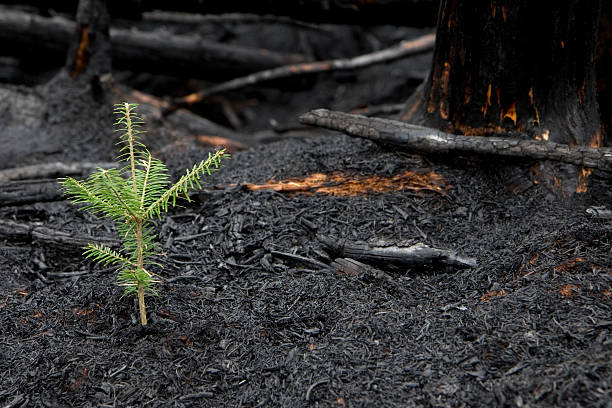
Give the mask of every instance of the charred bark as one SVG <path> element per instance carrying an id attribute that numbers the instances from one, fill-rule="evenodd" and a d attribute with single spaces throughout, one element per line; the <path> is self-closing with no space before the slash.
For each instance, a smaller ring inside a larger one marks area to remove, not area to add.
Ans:
<path id="1" fill-rule="evenodd" d="M 63 199 L 57 180 L 50 180 L 34 180 L 16 181 L 4 183 L 0 183 L 0 206 L 9 206 L 22 205 L 43 202 L 58 201 Z"/>
<path id="2" fill-rule="evenodd" d="M 106 72 L 110 72 L 111 55 L 114 67 L 178 76 L 208 77 L 215 76 L 224 78 L 246 74 L 279 66 L 305 62 L 307 58 L 296 54 L 283 54 L 261 49 L 253 49 L 207 41 L 195 36 L 184 36 L 150 32 L 142 32 L 105 27 L 92 18 L 96 17 L 109 25 L 110 21 L 99 9 L 89 9 L 82 5 L 83 12 L 77 15 L 77 23 L 61 17 L 43 17 L 19 11 L 3 9 L 0 15 L 0 42 L 7 45 L 5 53 L 25 58 L 39 58 L 41 53 L 56 61 L 61 61 L 70 49 L 68 65 L 73 76 L 86 65 L 89 59 L 97 55 L 108 54 Z M 74 41 L 75 31 L 79 37 Z"/>
<path id="3" fill-rule="evenodd" d="M 105 162 L 97 163 L 84 162 L 80 163 L 67 163 L 55 162 L 53 163 L 46 163 L 19 167 L 10 169 L 0 170 L 0 182 L 5 182 L 9 181 L 35 179 L 44 179 L 70 176 L 74 176 L 90 174 L 98 168 L 102 168 L 107 169 L 117 167 L 116 163 Z"/>
<path id="4" fill-rule="evenodd" d="M 553 160 L 591 168 L 596 168 L 607 171 L 612 171 L 612 148 L 594 148 L 586 146 L 573 146 L 557 143 L 529 139 L 526 135 L 522 138 L 485 137 L 456 135 L 433 129 L 388 119 L 373 118 L 320 109 L 305 114 L 300 117 L 302 123 L 340 131 L 352 136 L 369 139 L 377 142 L 390 144 L 425 153 L 467 153 Z"/>
<path id="5" fill-rule="evenodd" d="M 372 265 L 379 265 L 410 266 L 432 264 L 443 264 L 461 267 L 473 267 L 477 266 L 476 259 L 460 256 L 456 252 L 442 249 L 433 248 L 420 243 L 408 246 L 396 245 L 384 245 L 381 243 L 352 242 L 344 239 L 318 234 L 316 239 L 323 244 L 332 254 L 338 257 L 344 257 L 366 262 Z"/>
<path id="6" fill-rule="evenodd" d="M 217 94 L 231 91 L 266 81 L 300 75 L 334 71 L 351 70 L 383 62 L 387 62 L 430 50 L 433 46 L 435 38 L 433 34 L 428 34 L 411 40 L 406 40 L 395 46 L 382 50 L 351 58 L 312 62 L 299 64 L 289 65 L 262 71 L 243 77 L 234 79 L 188 95 L 180 98 L 176 98 L 174 102 L 178 105 L 188 105 L 200 102 L 206 98 Z"/>
<path id="7" fill-rule="evenodd" d="M 80 0 L 76 15 L 76 22 L 77 40 L 70 41 L 70 46 L 65 67 L 70 70 L 70 76 L 75 79 L 85 73 L 85 81 L 99 78 L 103 75 L 111 72 L 111 45 L 109 36 L 110 18 L 105 2 L 98 0 Z"/>
<path id="8" fill-rule="evenodd" d="M 235 13 L 248 13 L 287 16 L 306 21 L 325 22 L 347 24 L 393 24 L 417 26 L 434 26 L 439 3 L 435 0 L 344 0 L 340 1 L 318 0 L 261 0 L 255 1 L 233 0 L 184 0 L 172 2 L 161 0 L 107 0 L 112 15 L 128 18 L 138 18 L 144 11 L 155 10 L 167 10 L 206 14 Z M 42 10 L 51 9 L 70 12 L 76 8 L 77 0 L 71 0 L 42 5 L 41 2 L 29 0 L 12 0 L 7 3 L 32 4 Z"/>
<path id="9" fill-rule="evenodd" d="M 601 1 L 579 0 L 552 3 L 548 2 L 494 0 L 490 2 L 464 2 L 457 0 L 443 0 L 441 4 L 432 69 L 423 86 L 409 101 L 401 117 L 403 121 L 439 129 L 449 133 L 487 136 L 504 134 L 513 135 L 527 135 L 533 139 L 576 145 L 601 146 L 603 138 L 601 130 L 596 88 L 595 60 Z"/>
<path id="10" fill-rule="evenodd" d="M 88 235 L 70 233 L 53 229 L 34 223 L 25 223 L 2 219 L 0 219 L 0 236 L 8 239 L 22 241 L 38 241 L 44 244 L 63 248 L 76 249 L 81 249 L 89 243 L 94 242 L 100 242 L 108 246 L 115 248 L 120 245 L 120 241 L 114 238 L 108 237 L 95 237 Z"/>

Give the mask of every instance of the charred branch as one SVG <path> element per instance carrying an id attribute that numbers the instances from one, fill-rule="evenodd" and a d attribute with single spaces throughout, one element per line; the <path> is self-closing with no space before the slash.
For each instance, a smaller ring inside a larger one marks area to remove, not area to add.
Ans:
<path id="1" fill-rule="evenodd" d="M 435 264 L 443 264 L 461 267 L 473 267 L 477 266 L 476 260 L 472 258 L 460 256 L 456 252 L 448 250 L 433 248 L 420 243 L 414 245 L 408 246 L 395 245 L 385 246 L 363 242 L 353 242 L 343 239 L 318 234 L 317 238 L 334 256 L 350 258 L 365 262 L 371 265 L 381 265 L 408 266 Z"/>
<path id="2" fill-rule="evenodd" d="M 142 3 L 150 9 L 173 10 L 179 11 L 194 12 L 205 14 L 215 14 L 233 12 L 263 14 L 271 14 L 294 17 L 300 20 L 349 24 L 395 24 L 421 26 L 434 25 L 438 9 L 438 2 L 434 0 L 370 0 L 366 1 L 358 0 L 329 1 L 325 0 L 266 0 L 262 1 L 218 0 L 204 2 L 193 0 L 172 3 L 157 0 Z"/>
<path id="3" fill-rule="evenodd" d="M 113 93 L 121 100 L 139 104 L 142 111 L 146 112 L 148 122 L 157 129 L 167 129 L 169 133 L 176 135 L 178 139 L 184 142 L 195 140 L 204 145 L 223 146 L 233 151 L 244 150 L 253 144 L 251 138 L 244 134 L 234 131 L 184 109 L 179 109 L 168 114 L 171 106 L 168 102 L 160 98 L 131 89 L 114 82 L 112 86 Z M 160 149 L 160 152 L 171 149 L 173 145 L 167 145 Z"/>
<path id="4" fill-rule="evenodd" d="M 66 176 L 84 176 L 89 174 L 97 168 L 113 168 L 118 165 L 114 163 L 72 163 L 68 164 L 59 162 L 44 164 L 32 165 L 2 170 L 0 172 L 0 206 L 21 205 L 42 202 L 46 202 L 63 200 L 61 191 L 57 182 L 56 178 Z"/>
<path id="5" fill-rule="evenodd" d="M 287 16 L 306 21 L 369 25 L 378 24 L 392 24 L 418 26 L 434 26 L 439 5 L 437 0 L 344 0 L 340 1 L 318 0 L 262 0 L 254 1 L 232 0 L 186 0 L 171 2 L 160 0 L 109 0 L 108 3 L 111 14 L 115 17 L 137 18 L 144 12 L 152 10 L 160 10 L 207 14 L 239 13 L 266 14 L 281 16 Z M 29 0 L 12 0 L 7 3 L 28 4 L 35 5 L 42 10 L 49 9 L 71 12 L 76 8 L 77 0 L 72 0 L 57 2 L 43 2 L 51 4 L 43 6 L 41 2 Z"/>
<path id="6" fill-rule="evenodd" d="M 46 202 L 62 200 L 62 194 L 59 189 L 59 185 L 55 179 L 50 180 L 33 180 L 15 181 L 4 183 L 0 183 L 0 206 L 6 206 L 23 205 L 42 202 Z"/>
<path id="7" fill-rule="evenodd" d="M 105 162 L 99 163 L 84 162 L 78 163 L 67 163 L 56 162 L 52 163 L 46 163 L 19 167 L 15 168 L 0 170 L 0 182 L 4 182 L 17 180 L 36 179 L 44 179 L 68 176 L 76 176 L 89 174 L 99 168 L 107 169 L 117 167 L 116 163 Z"/>
<path id="8" fill-rule="evenodd" d="M 205 14 L 199 14 L 180 12 L 154 10 L 152 11 L 143 13 L 143 21 L 155 23 L 169 23 L 187 25 L 185 24 L 198 25 L 207 23 L 234 24 L 259 24 L 263 23 L 280 24 L 321 32 L 329 32 L 330 30 L 318 24 L 309 23 L 283 16 L 278 16 L 269 14 L 263 15 L 240 13 L 230 13 L 217 15 Z"/>
<path id="9" fill-rule="evenodd" d="M 73 248 L 81 248 L 92 242 L 100 242 L 112 247 L 119 246 L 119 241 L 115 239 L 107 237 L 94 237 L 89 235 L 70 233 L 45 227 L 41 225 L 0 219 L 0 237 L 7 239 L 25 241 L 38 241 L 48 245 Z"/>
<path id="10" fill-rule="evenodd" d="M 493 155 L 552 160 L 607 171 L 612 171 L 612 148 L 596 148 L 585 146 L 573 146 L 557 143 L 519 138 L 509 138 L 455 135 L 447 133 L 434 129 L 410 124 L 393 120 L 367 117 L 320 109 L 306 113 L 300 117 L 301 123 L 340 131 L 350 136 L 368 139 L 385 144 L 390 144 L 425 153 L 443 154 L 454 153 L 466 153 L 486 155 Z"/>
<path id="11" fill-rule="evenodd" d="M 330 265 L 332 269 L 339 273 L 351 276 L 362 275 L 369 276 L 376 279 L 385 281 L 390 283 L 395 281 L 393 277 L 386 273 L 369 265 L 360 262 L 350 258 L 336 258 Z"/>
<path id="12" fill-rule="evenodd" d="M 288 55 L 261 49 L 247 48 L 203 40 L 197 36 L 183 36 L 160 32 L 141 32 L 115 28 L 110 28 L 113 63 L 116 67 L 177 76 L 208 77 L 212 76 L 227 77 L 246 74 L 285 65 L 305 62 L 305 57 L 295 54 Z M 7 45 L 5 53 L 27 58 L 40 58 L 41 52 L 53 59 L 63 60 L 72 42 L 73 35 L 77 30 L 77 23 L 62 17 L 43 17 L 23 12 L 3 9 L 0 15 L 0 42 Z"/>
<path id="13" fill-rule="evenodd" d="M 263 82 L 278 79 L 301 75 L 344 70 L 351 70 L 383 62 L 387 62 L 431 50 L 435 42 L 435 35 L 430 34 L 411 40 L 404 41 L 397 45 L 383 50 L 350 58 L 294 64 L 262 71 L 243 77 L 234 79 L 174 100 L 177 105 L 188 105 L 200 102 L 206 98 L 217 94 L 235 90 Z"/>

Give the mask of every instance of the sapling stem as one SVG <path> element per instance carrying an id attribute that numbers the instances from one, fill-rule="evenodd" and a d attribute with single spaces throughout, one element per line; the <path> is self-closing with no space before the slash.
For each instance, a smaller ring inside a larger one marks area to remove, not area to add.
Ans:
<path id="1" fill-rule="evenodd" d="M 141 324 L 142 326 L 146 326 L 147 324 L 147 319 L 145 302 L 144 293 L 144 287 L 143 285 L 140 281 L 138 284 L 138 294 L 139 312 Z"/>
<path id="2" fill-rule="evenodd" d="M 142 143 L 139 135 L 144 132 L 138 129 L 143 122 L 135 113 L 136 104 L 123 103 L 115 106 L 117 132 L 122 132 L 119 143 L 121 155 L 117 159 L 128 163 L 122 169 L 99 169 L 83 182 L 69 177 L 60 179 L 65 195 L 76 204 L 84 204 L 83 209 L 108 218 L 115 222 L 123 242 L 123 248 L 120 252 L 98 244 L 89 244 L 84 251 L 85 256 L 105 265 L 118 265 L 118 284 L 124 287 L 124 295 L 136 295 L 138 299 L 141 326 L 147 325 L 145 295 L 149 294 L 158 295 L 154 287 L 159 281 L 147 268 L 151 263 L 150 258 L 157 253 L 152 230 L 148 225 L 155 216 L 161 218 L 161 213 L 167 211 L 169 205 L 174 206 L 178 197 L 184 196 L 188 200 L 187 191 L 200 187 L 200 179 L 205 173 L 209 174 L 220 167 L 221 160 L 229 158 L 224 149 L 208 154 L 208 158 L 195 165 L 182 176 L 176 184 L 170 186 L 170 179 L 166 166 L 159 160 L 153 157 Z"/>

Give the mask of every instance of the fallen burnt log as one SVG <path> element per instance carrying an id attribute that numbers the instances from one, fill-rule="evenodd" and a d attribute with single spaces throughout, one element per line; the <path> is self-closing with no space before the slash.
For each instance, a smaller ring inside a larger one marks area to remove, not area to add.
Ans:
<path id="1" fill-rule="evenodd" d="M 68 164 L 59 162 L 25 166 L 15 168 L 0 170 L 0 206 L 18 205 L 63 200 L 62 194 L 57 183 L 57 177 L 69 176 L 83 176 L 88 175 L 97 168 L 103 168 L 107 169 L 116 167 L 117 163 L 92 163 L 88 162 L 80 163 L 72 163 Z"/>
<path id="2" fill-rule="evenodd" d="M 63 199 L 56 179 L 47 180 L 33 180 L 15 181 L 4 183 L 0 183 L 0 206 L 6 206 L 23 205 L 44 202 L 58 201 Z"/>
<path id="3" fill-rule="evenodd" d="M 215 14 L 233 12 L 289 16 L 300 20 L 320 22 L 369 25 L 380 24 L 393 24 L 417 26 L 434 26 L 439 6 L 438 2 L 434 0 L 346 0 L 340 1 L 318 0 L 264 0 L 254 1 L 232 0 L 218 0 L 208 1 L 192 0 L 177 2 L 154 0 L 141 3 L 143 8 L 192 12 L 207 14 Z"/>
<path id="4" fill-rule="evenodd" d="M 348 258 L 365 262 L 372 265 L 380 265 L 409 266 L 433 264 L 442 264 L 460 267 L 476 267 L 477 263 L 475 259 L 458 255 L 455 251 L 433 248 L 421 243 L 408 246 L 395 245 L 391 245 L 381 242 L 368 243 L 366 242 L 354 242 L 320 234 L 317 234 L 317 240 L 323 244 L 334 256 Z"/>
<path id="5" fill-rule="evenodd" d="M 248 86 L 267 81 L 301 75 L 344 70 L 351 70 L 383 62 L 387 62 L 397 59 L 431 50 L 435 42 L 435 34 L 429 34 L 410 40 L 403 41 L 399 44 L 389 48 L 356 57 L 288 65 L 254 73 L 244 77 L 234 79 L 174 100 L 176 105 L 188 105 L 200 102 L 206 98 L 220 93 L 232 91 Z"/>
<path id="6" fill-rule="evenodd" d="M 65 176 L 73 176 L 89 174 L 99 168 L 109 169 L 117 167 L 116 163 L 105 162 L 97 163 L 88 162 L 70 163 L 55 162 L 53 163 L 45 163 L 41 164 L 24 166 L 15 168 L 0 170 L 0 182 L 4 182 L 18 180 L 55 178 Z M 0 191 L 4 191 L 2 188 Z"/>
<path id="7" fill-rule="evenodd" d="M 70 233 L 46 227 L 37 223 L 26 223 L 9 220 L 0 219 L 0 237 L 13 241 L 35 241 L 54 246 L 65 248 L 81 248 L 92 242 L 97 242 L 112 247 L 120 246 L 120 242 L 116 239 L 108 237 L 94 237 L 89 235 Z"/>
<path id="8" fill-rule="evenodd" d="M 233 12 L 289 16 L 301 20 L 319 22 L 326 22 L 346 24 L 394 24 L 416 26 L 434 26 L 439 4 L 436 0 L 346 0 L 339 1 L 319 0 L 261 0 L 255 1 L 233 0 L 185 0 L 173 2 L 161 0 L 150 0 L 146 1 L 134 0 L 108 0 L 108 5 L 112 15 L 130 18 L 137 18 L 143 11 L 158 10 L 177 11 L 206 14 L 235 13 Z M 41 9 L 52 9 L 60 11 L 74 11 L 78 0 L 70 0 L 58 2 L 43 2 L 28 0 L 12 0 L 7 3 L 32 4 Z"/>
<path id="9" fill-rule="evenodd" d="M 190 76 L 199 78 L 215 76 L 222 77 L 229 77 L 246 74 L 279 66 L 298 63 L 307 61 L 305 57 L 297 54 L 283 54 L 261 49 L 255 49 L 206 41 L 197 36 L 172 35 L 166 32 L 143 32 L 114 28 L 110 28 L 113 63 L 116 67 L 177 76 Z M 44 17 L 28 13 L 2 8 L 0 14 L 0 42 L 4 43 L 4 53 L 26 58 L 50 58 L 63 61 L 77 29 L 75 22 L 59 16 L 51 17 Z"/>
<path id="10" fill-rule="evenodd" d="M 395 282 L 395 279 L 388 274 L 380 270 L 373 267 L 350 258 L 336 258 L 330 265 L 332 269 L 339 273 L 350 276 L 363 275 L 370 276 L 370 277 L 388 282 Z"/>
<path id="11" fill-rule="evenodd" d="M 448 154 L 452 152 L 517 157 L 552 160 L 607 171 L 612 171 L 612 149 L 603 147 L 595 148 L 584 146 L 576 146 L 529 139 L 454 135 L 439 130 L 387 119 L 374 118 L 323 109 L 319 109 L 304 114 L 300 116 L 301 123 L 340 131 L 348 135 L 372 140 L 377 142 L 399 146 L 404 148 L 426 153 Z"/>

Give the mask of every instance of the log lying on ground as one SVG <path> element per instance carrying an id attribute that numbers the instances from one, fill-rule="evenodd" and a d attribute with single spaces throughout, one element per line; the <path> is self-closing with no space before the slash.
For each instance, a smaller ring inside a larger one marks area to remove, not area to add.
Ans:
<path id="1" fill-rule="evenodd" d="M 0 183 L 0 206 L 11 206 L 22 205 L 45 202 L 59 201 L 63 199 L 58 182 L 54 179 L 45 179 L 43 180 L 31 180 L 13 181 L 5 183 Z"/>
<path id="2" fill-rule="evenodd" d="M 55 162 L 53 163 L 45 163 L 41 164 L 24 166 L 15 168 L 0 170 L 0 182 L 4 182 L 18 180 L 55 178 L 69 176 L 87 175 L 99 168 L 108 169 L 117 167 L 117 163 L 108 162 L 94 163 L 90 162 L 70 163 Z"/>
<path id="3" fill-rule="evenodd" d="M 0 170 L 0 206 L 22 205 L 41 202 L 59 201 L 64 199 L 58 183 L 57 178 L 66 176 L 79 177 L 87 176 L 99 168 L 116 168 L 119 164 L 110 162 L 96 163 L 87 162 L 79 163 L 69 163 L 53 162 Z"/>
<path id="4" fill-rule="evenodd" d="M 113 65 L 122 68 L 179 76 L 192 76 L 198 78 L 216 76 L 227 78 L 285 65 L 306 62 L 306 57 L 295 54 L 283 54 L 261 49 L 248 48 L 206 41 L 196 36 L 185 36 L 159 32 L 141 32 L 123 29 L 110 29 Z M 58 16 L 49 18 L 4 8 L 0 8 L 0 42 L 6 45 L 5 52 L 22 56 L 26 58 L 42 58 L 40 53 L 51 55 L 63 60 L 77 28 L 76 22 Z"/>
<path id="5" fill-rule="evenodd" d="M 161 24 L 165 24 L 169 23 L 186 25 L 185 24 L 197 25 L 209 23 L 224 24 L 280 24 L 302 28 L 319 32 L 325 32 L 332 34 L 331 30 L 319 24 L 309 23 L 288 17 L 269 14 L 261 15 L 245 13 L 226 13 L 218 15 L 170 11 L 152 10 L 154 11 L 144 12 L 142 16 L 143 21 Z"/>
<path id="6" fill-rule="evenodd" d="M 337 272 L 343 274 L 350 276 L 360 275 L 362 274 L 381 280 L 388 282 L 394 282 L 395 280 L 388 274 L 378 269 L 350 258 L 337 258 L 331 262 L 330 267 Z"/>
<path id="7" fill-rule="evenodd" d="M 281 16 L 289 16 L 303 21 L 326 22 L 345 24 L 396 24 L 404 26 L 435 26 L 439 3 L 435 0 L 334 0 L 261 0 L 255 1 L 233 0 L 184 0 L 171 2 L 166 0 L 107 0 L 112 17 L 138 18 L 142 12 L 152 10 L 164 10 L 206 14 L 239 13 L 267 14 Z M 4 2 L 10 4 L 30 4 L 42 9 L 53 9 L 58 11 L 73 12 L 76 8 L 77 0 L 68 0 L 48 2 L 44 2 L 29 0 L 9 0 Z"/>
<path id="8" fill-rule="evenodd" d="M 390 144 L 417 151 L 427 153 L 445 154 L 450 153 L 466 153 L 518 157 L 559 161 L 576 165 L 608 171 L 612 171 L 612 148 L 594 148 L 586 146 L 571 146 L 563 144 L 528 139 L 454 135 L 433 129 L 388 119 L 373 118 L 322 109 L 318 109 L 304 114 L 300 116 L 301 123 L 340 131 L 348 135 L 372 140 L 378 142 Z"/>
<path id="9" fill-rule="evenodd" d="M 460 256 L 456 252 L 448 250 L 433 248 L 420 243 L 409 246 L 388 245 L 390 246 L 374 245 L 364 242 L 353 242 L 324 235 L 318 233 L 317 240 L 322 243 L 332 254 L 338 257 L 345 257 L 365 262 L 371 265 L 380 265 L 391 264 L 397 266 L 411 266 L 433 264 L 443 264 L 461 267 L 473 267 L 477 266 L 476 260 L 472 258 Z"/>
<path id="10" fill-rule="evenodd" d="M 299 75 L 345 70 L 351 70 L 383 62 L 387 62 L 433 49 L 435 38 L 435 34 L 428 34 L 411 40 L 403 41 L 398 45 L 382 50 L 350 58 L 330 60 L 288 65 L 258 72 L 244 77 L 234 79 L 188 95 L 180 98 L 176 98 L 174 102 L 178 105 L 187 105 L 199 102 L 208 97 L 221 93 L 236 90 L 248 86 L 267 81 Z"/>
<path id="11" fill-rule="evenodd" d="M 255 1 L 233 0 L 185 0 L 178 2 L 170 2 L 163 0 L 150 0 L 142 3 L 142 8 L 191 12 L 206 14 L 213 14 L 233 12 L 261 14 L 270 14 L 287 16 L 306 21 L 369 25 L 378 24 L 398 24 L 406 26 L 434 26 L 439 4 L 436 0 L 348 0 L 337 1 L 321 0 L 265 0 Z"/>
<path id="12" fill-rule="evenodd" d="M 0 219 L 0 237 L 6 239 L 22 241 L 37 241 L 49 245 L 75 249 L 84 247 L 89 243 L 97 242 L 114 248 L 120 245 L 120 241 L 114 238 L 106 237 L 95 237 L 83 234 L 75 234 L 49 228 L 37 223 L 26 223 L 3 219 Z"/>

